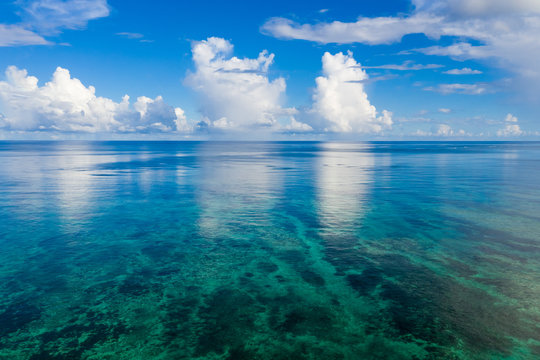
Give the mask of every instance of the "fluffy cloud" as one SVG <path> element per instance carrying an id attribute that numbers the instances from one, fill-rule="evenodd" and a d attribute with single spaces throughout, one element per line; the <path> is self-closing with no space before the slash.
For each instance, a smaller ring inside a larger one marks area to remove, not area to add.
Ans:
<path id="1" fill-rule="evenodd" d="M 268 70 L 275 56 L 263 50 L 256 59 L 232 57 L 233 45 L 225 39 L 215 37 L 211 37 L 206 40 L 194 42 L 192 48 L 195 71 L 187 76 L 186 83 L 199 93 L 201 101 L 201 110 L 205 120 L 200 124 L 205 127 L 234 130 L 275 130 L 280 128 L 279 118 L 294 115 L 297 111 L 291 108 L 282 108 L 282 103 L 286 88 L 285 80 L 281 76 L 271 81 L 268 76 Z"/>
<path id="2" fill-rule="evenodd" d="M 447 108 L 440 108 L 439 107 L 438 112 L 442 113 L 447 114 L 451 113 L 452 110 Z"/>
<path id="3" fill-rule="evenodd" d="M 368 79 L 367 74 L 353 58 L 352 53 L 332 55 L 326 52 L 322 59 L 323 75 L 317 78 L 312 107 L 306 113 L 300 113 L 295 109 L 281 107 L 286 87 L 284 78 L 269 79 L 268 71 L 275 55 L 262 51 L 256 59 L 233 57 L 233 45 L 229 41 L 219 38 L 213 37 L 203 41 L 195 42 L 192 47 L 195 71 L 187 76 L 186 83 L 199 93 L 201 97 L 203 120 L 198 124 L 201 128 L 227 131 L 266 130 L 276 132 L 308 132 L 312 131 L 333 132 L 379 133 L 386 129 L 390 129 L 392 124 L 391 112 L 385 111 L 379 116 L 374 106 L 370 104 L 364 89 L 364 84 Z M 298 115 L 304 122 L 297 120 L 294 115 Z"/>
<path id="4" fill-rule="evenodd" d="M 510 123 L 517 123 L 518 121 L 517 117 L 516 117 L 509 113 L 510 114 L 507 114 L 505 118 L 505 122 Z"/>
<path id="5" fill-rule="evenodd" d="M 290 118 L 290 123 L 287 124 L 283 126 L 281 126 L 279 130 L 282 132 L 289 132 L 293 133 L 302 132 L 312 132 L 313 128 L 309 125 L 298 121 L 293 117 Z"/>
<path id="6" fill-rule="evenodd" d="M 498 136 L 519 136 L 523 134 L 523 132 L 518 124 L 507 124 L 504 129 L 498 130 L 497 133 Z"/>
<path id="7" fill-rule="evenodd" d="M 369 101 L 363 85 L 368 77 L 366 73 L 354 59 L 351 52 L 344 54 L 340 52 L 334 55 L 327 52 L 322 57 L 323 75 L 316 79 L 317 86 L 314 93 L 312 113 L 320 118 L 319 127 L 326 131 L 337 132 L 380 133 L 385 129 L 390 129 L 392 124 L 392 114 L 386 110 L 382 111 L 382 115 L 378 116 L 376 109 Z"/>
<path id="8" fill-rule="evenodd" d="M 262 26 L 262 31 L 277 38 L 310 40 L 320 43 L 346 43 L 387 44 L 399 42 L 404 35 L 418 33 L 422 33 L 432 39 L 437 40 L 442 36 L 460 39 L 460 42 L 446 46 L 436 46 L 419 50 L 425 54 L 449 56 L 457 60 L 477 59 L 486 60 L 494 59 L 496 65 L 516 73 L 531 93 L 537 93 L 540 76 L 540 67 L 537 60 L 540 56 L 540 2 L 536 0 L 437 0 L 433 1 L 421 0 L 413 0 L 415 10 L 407 16 L 360 18 L 355 22 L 347 23 L 337 21 L 325 23 L 309 24 L 300 24 L 285 18 L 272 18 Z"/>
<path id="9" fill-rule="evenodd" d="M 440 124 L 437 126 L 432 127 L 431 131 L 419 130 L 409 135 L 425 137 L 455 137 L 453 136 L 462 137 L 467 137 L 474 136 L 470 133 L 469 133 L 462 129 L 455 131 L 452 128 L 452 127 L 446 124 Z"/>
<path id="10" fill-rule="evenodd" d="M 20 70 L 11 65 L 6 71 L 6 81 L 0 81 L 0 101 L 5 115 L 1 125 L 5 130 L 33 131 L 84 132 L 88 133 L 107 132 L 121 132 L 125 133 L 140 132 L 164 132 L 188 130 L 188 126 L 183 110 L 179 108 L 174 108 L 164 103 L 161 97 L 153 99 L 141 97 L 131 106 L 127 95 L 118 103 L 110 99 L 96 96 L 94 86 L 85 87 L 77 78 L 72 78 L 68 70 L 58 67 L 54 73 L 51 81 L 40 87 L 36 77 L 28 75 L 26 70 Z"/>
<path id="11" fill-rule="evenodd" d="M 467 67 L 460 69 L 453 69 L 446 71 L 445 71 L 442 73 L 453 75 L 469 75 L 482 74 L 482 71 L 476 70 L 470 69 L 472 68 L 465 68 Z"/>
<path id="12" fill-rule="evenodd" d="M 506 137 L 507 136 L 519 136 L 524 134 L 520 127 L 517 123 L 518 121 L 517 117 L 516 117 L 509 113 L 509 114 L 506 115 L 505 120 L 505 126 L 504 128 L 497 131 L 497 135 L 502 137 L 502 136 Z"/>
<path id="13" fill-rule="evenodd" d="M 437 131 L 436 135 L 441 136 L 451 136 L 455 133 L 454 132 L 450 126 L 446 124 L 440 124 L 437 130 Z"/>

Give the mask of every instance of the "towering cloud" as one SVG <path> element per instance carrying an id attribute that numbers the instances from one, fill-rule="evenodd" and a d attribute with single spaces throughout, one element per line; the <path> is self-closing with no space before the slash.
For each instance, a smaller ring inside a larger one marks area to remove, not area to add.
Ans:
<path id="1" fill-rule="evenodd" d="M 103 132 L 165 132 L 187 130 L 188 126 L 182 109 L 169 106 L 159 97 L 152 99 L 145 97 L 139 97 L 135 103 L 131 106 L 127 95 L 118 103 L 110 99 L 96 96 L 94 86 L 85 87 L 78 79 L 72 77 L 67 69 L 57 68 L 51 81 L 40 87 L 37 78 L 28 75 L 27 71 L 11 66 L 6 71 L 6 81 L 0 81 L 0 100 L 5 116 L 0 125 L 7 130 L 36 131 L 84 132 L 92 133 Z"/>
<path id="2" fill-rule="evenodd" d="M 318 124 L 323 131 L 338 132 L 380 133 L 385 129 L 391 128 L 392 122 L 391 113 L 384 110 L 381 116 L 377 116 L 376 108 L 370 104 L 364 88 L 364 83 L 368 78 L 366 73 L 355 60 L 351 52 L 344 54 L 340 52 L 334 55 L 327 52 L 322 56 L 323 75 L 316 79 L 317 86 L 313 98 L 313 105 L 312 112 L 323 120 Z"/>
<path id="3" fill-rule="evenodd" d="M 212 128 L 242 130 L 266 129 L 276 129 L 280 127 L 278 121 L 280 117 L 293 115 L 297 110 L 290 108 L 281 107 L 286 87 L 285 79 L 279 77 L 273 80 L 269 79 L 268 74 L 269 66 L 273 63 L 274 55 L 263 50 L 256 59 L 232 57 L 233 45 L 225 39 L 215 37 L 211 37 L 206 40 L 194 42 L 192 46 L 193 59 L 196 71 L 187 75 L 186 83 L 199 93 L 201 102 L 201 110 L 207 124 Z"/>

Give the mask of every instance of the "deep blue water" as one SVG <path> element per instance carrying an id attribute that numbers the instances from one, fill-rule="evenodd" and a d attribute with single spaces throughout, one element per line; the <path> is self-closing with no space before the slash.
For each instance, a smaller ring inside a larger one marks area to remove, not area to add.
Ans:
<path id="1" fill-rule="evenodd" d="M 0 359 L 540 359 L 540 143 L 472 143 L 172 142 L 0 142 Z"/>

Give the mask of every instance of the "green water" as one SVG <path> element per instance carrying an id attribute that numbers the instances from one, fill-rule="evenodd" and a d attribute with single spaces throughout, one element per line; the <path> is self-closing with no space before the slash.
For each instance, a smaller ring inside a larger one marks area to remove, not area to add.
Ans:
<path id="1" fill-rule="evenodd" d="M 540 355 L 540 143 L 217 143 L 163 142 L 0 142 L 0 359 L 539 359 Z"/>

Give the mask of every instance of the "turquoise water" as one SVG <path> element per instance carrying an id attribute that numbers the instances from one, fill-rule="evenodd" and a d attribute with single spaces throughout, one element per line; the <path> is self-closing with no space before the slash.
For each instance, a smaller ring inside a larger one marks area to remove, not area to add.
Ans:
<path id="1" fill-rule="evenodd" d="M 347 143 L 85 142 L 0 142 L 0 359 L 540 359 L 540 143 Z"/>

